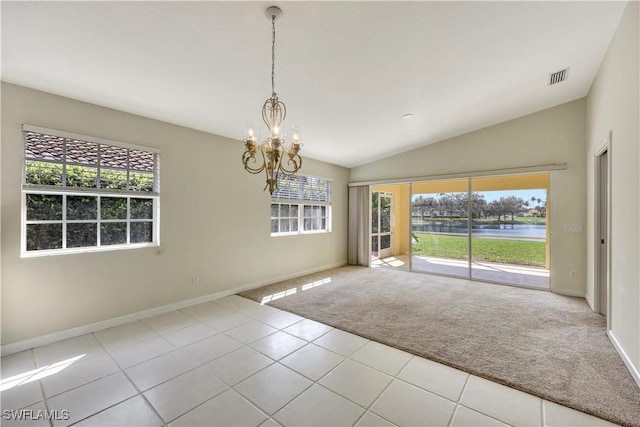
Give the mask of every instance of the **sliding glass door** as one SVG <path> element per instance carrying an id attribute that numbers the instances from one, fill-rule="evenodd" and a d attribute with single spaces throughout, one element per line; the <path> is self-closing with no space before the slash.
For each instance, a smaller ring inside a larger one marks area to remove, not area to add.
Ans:
<path id="1" fill-rule="evenodd" d="M 469 239 L 467 210 L 468 179 L 461 180 L 433 181 L 412 184 L 411 207 L 411 263 L 413 271 L 464 277 L 469 277 Z"/>
<path id="2" fill-rule="evenodd" d="M 549 229 L 547 225 L 548 215 L 549 173 L 432 181 L 412 183 L 410 199 L 411 270 L 528 287 L 549 288 Z"/>
<path id="3" fill-rule="evenodd" d="M 480 178 L 471 179 L 472 210 L 471 263 L 471 278 L 500 283 L 549 289 L 548 248 L 547 206 L 549 183 L 549 174 L 543 174 Z"/>

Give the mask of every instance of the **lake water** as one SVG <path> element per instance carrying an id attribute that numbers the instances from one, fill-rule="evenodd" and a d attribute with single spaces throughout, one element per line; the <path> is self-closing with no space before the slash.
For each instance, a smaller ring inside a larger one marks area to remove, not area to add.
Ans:
<path id="1" fill-rule="evenodd" d="M 471 232 L 475 235 L 486 235 L 487 237 L 506 238 L 531 239 L 537 240 L 546 238 L 546 225 L 516 224 L 474 224 Z M 467 234 L 467 224 L 454 224 L 430 223 L 428 224 L 412 224 L 412 231 L 423 232 L 462 234 Z"/>

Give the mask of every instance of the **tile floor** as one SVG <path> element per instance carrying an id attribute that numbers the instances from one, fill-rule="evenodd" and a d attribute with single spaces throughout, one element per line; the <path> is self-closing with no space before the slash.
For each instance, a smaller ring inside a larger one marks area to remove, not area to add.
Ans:
<path id="1" fill-rule="evenodd" d="M 402 425 L 425 426 L 603 426 L 606 422 L 538 398 L 289 313 L 236 296 L 231 296 L 212 302 L 205 303 L 11 355 L 2 358 L 2 425 L 87 426 L 206 426 L 214 425 L 287 426 L 379 426 Z"/>

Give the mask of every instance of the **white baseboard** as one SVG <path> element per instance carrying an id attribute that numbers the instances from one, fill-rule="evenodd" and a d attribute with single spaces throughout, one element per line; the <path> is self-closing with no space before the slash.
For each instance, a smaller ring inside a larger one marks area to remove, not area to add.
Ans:
<path id="1" fill-rule="evenodd" d="M 561 295 L 570 296 L 575 297 L 586 298 L 586 294 L 583 292 L 579 291 L 567 290 L 557 289 L 553 289 L 553 293 L 555 293 Z"/>
<path id="2" fill-rule="evenodd" d="M 591 310 L 595 312 L 597 310 L 595 310 L 593 301 L 590 299 L 588 294 L 584 294 L 586 295 L 584 296 L 587 303 L 591 309 Z"/>
<path id="3" fill-rule="evenodd" d="M 176 310 L 200 303 L 212 301 L 244 291 L 317 272 L 346 265 L 345 261 L 332 264 L 278 277 L 260 281 L 234 288 L 194 298 L 117 317 L 102 321 L 92 323 L 73 328 L 4 345 L 0 346 L 0 354 L 3 356 L 46 345 L 63 340 L 94 332 L 127 323 Z"/>
<path id="4" fill-rule="evenodd" d="M 614 347 L 620 356 L 631 375 L 640 388 L 640 372 L 636 366 L 633 363 L 626 353 L 618 340 L 612 331 L 608 331 L 607 334 L 611 341 Z"/>

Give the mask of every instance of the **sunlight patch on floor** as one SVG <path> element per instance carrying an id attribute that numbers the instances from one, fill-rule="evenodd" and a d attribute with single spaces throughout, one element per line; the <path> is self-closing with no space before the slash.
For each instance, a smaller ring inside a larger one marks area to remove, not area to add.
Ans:
<path id="1" fill-rule="evenodd" d="M 0 391 L 8 390 L 16 386 L 21 385 L 53 375 L 68 367 L 75 362 L 85 356 L 84 354 L 67 359 L 41 368 L 36 369 L 7 378 L 3 378 L 0 382 Z"/>
<path id="2" fill-rule="evenodd" d="M 380 259 L 381 258 L 376 259 L 372 259 L 371 264 L 371 268 L 377 268 L 386 266 L 390 267 L 399 268 L 405 266 L 407 263 L 395 257 L 387 257 Z"/>
<path id="3" fill-rule="evenodd" d="M 331 277 L 318 280 L 308 283 L 283 291 L 269 295 L 263 297 L 260 303 L 262 305 L 272 301 L 296 294 L 299 291 L 305 291 L 326 284 L 331 283 Z"/>

